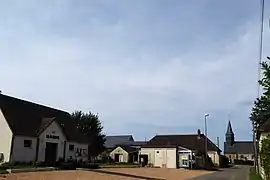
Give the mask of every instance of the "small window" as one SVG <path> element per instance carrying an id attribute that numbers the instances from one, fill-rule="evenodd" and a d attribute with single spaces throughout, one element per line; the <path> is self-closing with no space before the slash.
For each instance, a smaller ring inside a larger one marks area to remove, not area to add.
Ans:
<path id="1" fill-rule="evenodd" d="M 24 147 L 31 147 L 32 144 L 32 140 L 24 140 Z"/>
<path id="2" fill-rule="evenodd" d="M 81 156 L 82 152 L 82 149 L 81 148 L 77 148 L 76 151 L 77 156 Z"/>
<path id="3" fill-rule="evenodd" d="M 69 145 L 69 151 L 74 151 L 74 145 Z"/>

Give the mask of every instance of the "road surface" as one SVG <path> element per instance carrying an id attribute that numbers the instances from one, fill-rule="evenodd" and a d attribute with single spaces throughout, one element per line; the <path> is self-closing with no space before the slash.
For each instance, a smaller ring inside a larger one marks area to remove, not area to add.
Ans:
<path id="1" fill-rule="evenodd" d="M 202 176 L 195 178 L 191 179 L 194 180 L 248 180 L 249 174 L 249 170 L 251 166 L 234 166 L 234 167 L 223 169 L 222 169 L 219 171 L 212 174 L 210 174 Z"/>

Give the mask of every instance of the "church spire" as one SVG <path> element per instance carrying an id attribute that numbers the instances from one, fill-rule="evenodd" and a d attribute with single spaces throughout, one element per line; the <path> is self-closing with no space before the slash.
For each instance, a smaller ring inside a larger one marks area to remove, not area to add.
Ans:
<path id="1" fill-rule="evenodd" d="M 230 120 L 229 120 L 227 128 L 227 130 L 226 134 L 234 134 L 232 129 Z"/>
<path id="2" fill-rule="evenodd" d="M 225 135 L 226 137 L 226 143 L 231 146 L 234 144 L 234 139 L 235 141 L 234 134 L 232 128 L 232 126 L 229 118 L 228 126 L 227 127 L 227 131 Z"/>

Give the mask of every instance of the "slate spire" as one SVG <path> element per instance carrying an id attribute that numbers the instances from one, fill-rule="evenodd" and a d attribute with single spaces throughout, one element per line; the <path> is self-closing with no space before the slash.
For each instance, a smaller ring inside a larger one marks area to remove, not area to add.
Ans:
<path id="1" fill-rule="evenodd" d="M 227 128 L 227 130 L 226 134 L 234 134 L 232 130 L 231 124 L 230 120 L 229 120 Z"/>
<path id="2" fill-rule="evenodd" d="M 234 143 L 235 138 L 234 140 L 234 134 L 232 128 L 230 120 L 229 120 L 227 128 L 227 131 L 225 137 L 226 135 L 226 142 L 227 144 L 232 146 Z"/>

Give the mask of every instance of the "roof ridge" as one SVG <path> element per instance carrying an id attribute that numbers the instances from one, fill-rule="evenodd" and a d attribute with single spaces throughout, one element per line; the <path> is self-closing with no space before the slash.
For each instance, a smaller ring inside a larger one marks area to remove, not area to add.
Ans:
<path id="1" fill-rule="evenodd" d="M 106 135 L 106 137 L 118 137 L 121 136 L 119 137 L 124 136 L 134 136 L 132 135 Z"/>
<path id="2" fill-rule="evenodd" d="M 39 104 L 35 102 L 28 100 L 14 97 L 9 95 L 3 94 L 1 92 L 0 96 L 3 96 L 5 98 L 10 98 L 10 99 L 23 102 L 28 103 L 39 106 L 44 108 L 48 108 L 54 110 L 62 112 L 70 115 L 70 113 L 69 113 L 66 111 L 65 111 L 58 109 L 45 105 Z"/>
<path id="3" fill-rule="evenodd" d="M 159 134 L 155 136 L 180 136 L 185 135 L 196 136 L 199 134 L 195 133 L 190 134 L 192 133 L 184 133 L 180 134 Z M 204 135 L 202 132 L 201 135 Z"/>

